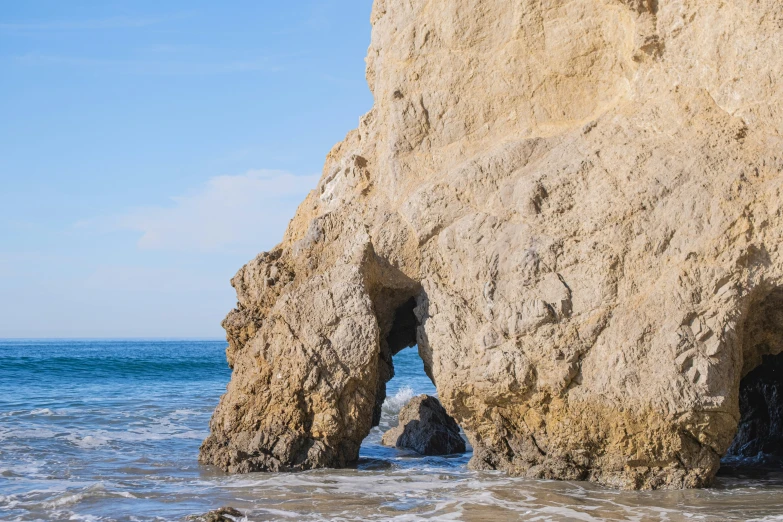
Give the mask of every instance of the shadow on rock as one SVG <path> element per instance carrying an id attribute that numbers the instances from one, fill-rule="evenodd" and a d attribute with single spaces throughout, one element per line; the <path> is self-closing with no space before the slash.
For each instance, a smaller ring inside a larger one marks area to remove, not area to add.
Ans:
<path id="1" fill-rule="evenodd" d="M 459 454 L 466 452 L 465 442 L 460 434 L 460 428 L 452 417 L 447 414 L 445 410 L 436 398 L 426 395 L 421 395 L 414 398 L 400 410 L 398 426 L 387 431 L 383 436 L 382 441 L 383 445 L 413 450 L 419 454 L 429 456 Z"/>

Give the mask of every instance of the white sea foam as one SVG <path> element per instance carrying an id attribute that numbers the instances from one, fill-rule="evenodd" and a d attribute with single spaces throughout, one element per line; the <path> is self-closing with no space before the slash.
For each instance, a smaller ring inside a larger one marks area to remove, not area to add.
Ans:
<path id="1" fill-rule="evenodd" d="M 0 428 L 0 441 L 10 438 L 14 438 L 22 440 L 27 439 L 47 439 L 55 436 L 56 432 L 50 429 L 44 428 L 25 428 L 17 429 L 13 428 L 7 429 Z"/>
<path id="2" fill-rule="evenodd" d="M 409 386 L 404 386 L 397 391 L 397 393 L 393 396 L 387 397 L 383 404 L 382 409 L 383 413 L 393 416 L 398 415 L 403 406 L 409 402 L 415 395 L 414 389 Z"/>
<path id="3" fill-rule="evenodd" d="M 136 499 L 138 497 L 127 491 L 118 491 L 108 488 L 104 482 L 98 482 L 79 489 L 69 489 L 57 492 L 54 497 L 42 503 L 42 506 L 48 509 L 62 508 L 76 505 L 87 499 L 115 498 L 119 497 L 123 498 Z"/>
<path id="4" fill-rule="evenodd" d="M 83 430 L 74 430 L 67 434 L 64 438 L 73 444 L 84 449 L 93 449 L 112 443 L 133 443 L 172 440 L 170 439 L 202 440 L 209 434 L 204 430 L 196 430 L 166 422 L 160 422 L 159 424 L 144 428 L 117 431 L 109 430 L 93 430 L 86 434 Z"/>
<path id="5" fill-rule="evenodd" d="M 7 509 L 12 509 L 17 506 L 19 502 L 16 495 L 0 495 L 0 507 Z"/>
<path id="6" fill-rule="evenodd" d="M 86 494 L 84 493 L 75 493 L 58 497 L 50 501 L 43 503 L 43 506 L 50 509 L 62 507 L 78 503 L 80 501 L 85 498 Z"/>
<path id="7" fill-rule="evenodd" d="M 66 437 L 65 438 L 75 445 L 83 449 L 94 449 L 105 445 L 109 443 L 109 439 L 105 437 L 89 435 L 83 436 L 73 434 Z"/>
<path id="8" fill-rule="evenodd" d="M 84 522 L 99 522 L 104 519 L 100 517 L 92 515 L 69 512 L 67 520 L 77 521 Z"/>

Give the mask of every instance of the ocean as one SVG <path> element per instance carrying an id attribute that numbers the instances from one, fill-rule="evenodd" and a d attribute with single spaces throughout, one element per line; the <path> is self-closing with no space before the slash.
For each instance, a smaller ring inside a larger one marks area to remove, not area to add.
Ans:
<path id="1" fill-rule="evenodd" d="M 0 340 L 0 520 L 169 521 L 229 505 L 247 514 L 247 520 L 397 520 L 535 521 L 670 520 L 783 520 L 783 471 L 765 471 L 741 467 L 720 474 L 714 488 L 704 490 L 639 492 L 615 491 L 588 483 L 527 480 L 490 472 L 474 472 L 466 469 L 470 456 L 424 458 L 380 445 L 381 430 L 395 421 L 398 409 L 415 394 L 435 392 L 415 349 L 404 350 L 394 358 L 396 377 L 390 382 L 380 428 L 375 428 L 365 441 L 356 468 L 288 474 L 229 475 L 197 463 L 198 447 L 208 432 L 209 417 L 231 376 L 224 357 L 225 342 L 212 341 L 102 340 Z"/>

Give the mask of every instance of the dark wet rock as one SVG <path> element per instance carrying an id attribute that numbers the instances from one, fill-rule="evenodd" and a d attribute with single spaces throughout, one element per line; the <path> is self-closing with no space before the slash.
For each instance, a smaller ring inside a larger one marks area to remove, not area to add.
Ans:
<path id="1" fill-rule="evenodd" d="M 235 522 L 243 519 L 245 515 L 233 507 L 225 506 L 201 515 L 189 515 L 186 520 L 196 522 Z"/>
<path id="2" fill-rule="evenodd" d="M 728 457 L 738 457 L 747 458 L 763 456 L 783 458 L 783 353 L 773 356 L 764 356 L 762 364 L 742 379 L 739 398 L 741 417 L 737 434 L 727 454 Z"/>
<path id="3" fill-rule="evenodd" d="M 399 424 L 385 433 L 382 439 L 384 445 L 410 449 L 422 455 L 444 455 L 462 453 L 466 451 L 465 443 L 460 434 L 460 429 L 454 419 L 450 417 L 437 399 L 427 395 L 421 395 L 412 399 L 401 410 L 399 414 Z"/>

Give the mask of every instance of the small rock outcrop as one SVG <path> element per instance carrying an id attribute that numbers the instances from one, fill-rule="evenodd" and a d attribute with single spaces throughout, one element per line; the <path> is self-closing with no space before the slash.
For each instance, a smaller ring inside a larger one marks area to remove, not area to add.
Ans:
<path id="1" fill-rule="evenodd" d="M 783 13 L 779 0 L 374 0 L 366 74 L 376 105 L 328 156 L 320 182 L 301 205 L 278 246 L 249 262 L 232 280 L 239 301 L 224 322 L 233 377 L 212 418 L 200 460 L 232 472 L 298 470 L 349 465 L 357 460 L 362 441 L 379 421 L 396 351 L 416 344 L 444 408 L 460 424 L 474 450 L 469 466 L 531 477 L 594 481 L 619 488 L 683 488 L 709 485 L 737 431 L 740 415 L 740 382 L 769 356 L 783 352 L 783 77 Z"/>
<path id="2" fill-rule="evenodd" d="M 225 506 L 201 515 L 191 515 L 185 518 L 187 521 L 196 522 L 237 522 L 245 519 L 242 512 L 230 506 Z"/>
<path id="3" fill-rule="evenodd" d="M 398 425 L 383 434 L 382 443 L 387 446 L 409 449 L 423 455 L 431 456 L 463 453 L 467 450 L 465 443 L 461 436 L 459 427 L 452 417 L 450 417 L 437 399 L 427 395 L 421 395 L 412 399 L 400 410 L 398 418 Z"/>

